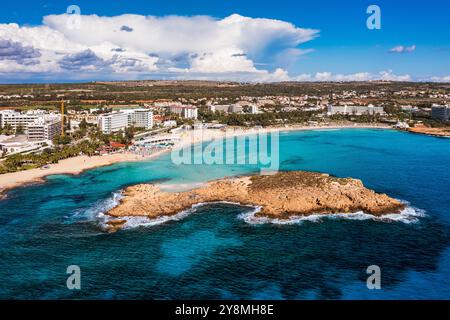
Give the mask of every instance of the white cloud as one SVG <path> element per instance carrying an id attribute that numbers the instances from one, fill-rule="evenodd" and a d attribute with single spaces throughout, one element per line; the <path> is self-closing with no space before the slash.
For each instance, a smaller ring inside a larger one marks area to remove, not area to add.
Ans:
<path id="1" fill-rule="evenodd" d="M 299 28 L 290 23 L 277 20 L 245 17 L 235 14 L 223 19 L 217 19 L 207 16 L 196 16 L 190 17 L 174 16 L 158 17 L 127 14 L 113 17 L 101 17 L 96 15 L 80 16 L 77 25 L 73 24 L 74 15 L 63 14 L 44 17 L 42 25 L 34 27 L 20 26 L 16 24 L 0 24 L 0 39 L 4 45 L 14 42 L 14 50 L 23 54 L 33 55 L 33 63 L 25 64 L 25 60 L 4 58 L 0 57 L 0 73 L 16 74 L 21 72 L 60 75 L 71 75 L 77 70 L 101 76 L 115 74 L 140 73 L 144 76 L 160 73 L 187 75 L 228 74 L 246 78 L 252 75 L 257 79 L 271 79 L 286 78 L 285 72 L 275 68 L 273 73 L 256 67 L 260 63 L 279 54 L 291 53 L 297 55 L 304 53 L 298 46 L 313 39 L 318 36 L 318 30 Z M 7 48 L 2 50 L 10 55 L 11 50 Z"/>
<path id="2" fill-rule="evenodd" d="M 403 75 L 397 75 L 392 72 L 392 69 L 387 71 L 382 71 L 375 74 L 367 72 L 362 72 L 350 74 L 334 74 L 330 72 L 319 72 L 313 75 L 311 74 L 302 74 L 292 77 L 291 80 L 298 81 L 306 81 L 329 82 L 336 81 L 340 82 L 361 81 L 373 81 L 377 80 L 394 81 L 411 81 L 411 77 L 407 74 Z"/>
<path id="3" fill-rule="evenodd" d="M 412 81 L 410 74 L 398 75 L 389 70 L 376 73 L 362 72 L 347 74 L 324 72 L 290 75 L 287 70 L 306 54 L 314 50 L 299 47 L 319 36 L 318 30 L 297 27 L 290 23 L 274 19 L 250 18 L 235 14 L 219 20 L 208 16 L 172 16 L 158 17 L 126 14 L 112 17 L 103 17 L 95 15 L 80 16 L 78 28 L 73 28 L 73 15 L 64 14 L 45 16 L 41 26 L 21 26 L 17 24 L 0 24 L 0 74 L 11 79 L 21 79 L 35 76 L 48 81 L 62 79 L 86 80 L 97 79 L 125 80 L 150 78 L 224 80 L 264 82 L 291 81 L 368 81 L 375 80 L 398 81 Z M 399 53 L 414 52 L 416 45 L 393 47 L 390 52 Z M 433 77 L 431 81 L 449 81 L 449 77 Z"/>
<path id="4" fill-rule="evenodd" d="M 430 80 L 434 82 L 450 82 L 450 75 L 446 76 L 438 77 L 431 77 L 431 79 Z"/>
<path id="5" fill-rule="evenodd" d="M 383 71 L 379 73 L 379 78 L 380 80 L 391 81 L 411 81 L 411 76 L 407 74 L 403 75 L 397 75 L 393 74 L 392 70 L 387 70 L 389 71 Z"/>
<path id="6" fill-rule="evenodd" d="M 390 53 L 410 53 L 415 51 L 416 47 L 416 45 L 409 46 L 405 46 L 399 45 L 394 47 L 389 50 Z"/>

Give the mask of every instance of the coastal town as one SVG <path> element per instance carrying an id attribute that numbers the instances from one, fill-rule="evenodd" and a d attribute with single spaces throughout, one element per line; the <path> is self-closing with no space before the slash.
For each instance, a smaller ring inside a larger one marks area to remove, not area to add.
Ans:
<path id="1" fill-rule="evenodd" d="M 307 310 L 340 312 L 339 300 L 354 313 L 354 305 L 362 302 L 375 311 L 374 304 L 398 301 L 403 314 L 424 301 L 450 300 L 450 42 L 448 20 L 450 1 L 251 1 L 68 1 L 20 0 L 3 2 L 0 12 L 0 275 L 0 300 L 16 315 L 18 311 L 53 313 L 63 304 L 83 316 L 96 311 L 130 315 L 135 311 L 157 319 L 284 319 Z M 330 302 L 330 309 L 317 307 Z"/>
<path id="2" fill-rule="evenodd" d="M 200 129 L 209 132 L 208 138 L 219 135 L 226 130 L 236 130 L 244 132 L 256 129 L 304 129 L 365 126 L 386 127 L 418 133 L 439 136 L 450 136 L 450 88 L 449 84 L 392 83 L 388 82 L 362 83 L 305 84 L 299 83 L 269 84 L 253 84 L 188 81 L 140 81 L 62 85 L 4 85 L 0 87 L 0 178 L 8 176 L 8 182 L 2 180 L 2 189 L 7 189 L 33 177 L 39 178 L 56 173 L 76 173 L 95 167 L 125 161 L 136 161 L 157 156 L 178 145 L 194 142 L 186 139 L 190 131 Z M 27 170 L 27 177 L 13 180 L 11 175 Z M 71 163 L 69 169 L 60 163 Z"/>

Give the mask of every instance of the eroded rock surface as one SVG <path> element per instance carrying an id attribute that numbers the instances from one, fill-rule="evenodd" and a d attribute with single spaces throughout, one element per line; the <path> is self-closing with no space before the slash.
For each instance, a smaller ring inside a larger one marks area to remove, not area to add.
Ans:
<path id="1" fill-rule="evenodd" d="M 267 176 L 257 175 L 223 179 L 210 182 L 201 187 L 186 192 L 163 192 L 157 186 L 150 184 L 143 184 L 130 187 L 124 191 L 124 198 L 119 205 L 107 214 L 115 218 L 138 216 L 144 216 L 151 218 L 173 215 L 190 208 L 195 204 L 222 201 L 239 203 L 245 205 L 261 206 L 262 210 L 257 215 L 271 218 L 286 219 L 292 216 L 297 216 L 315 214 L 352 213 L 361 211 L 377 216 L 390 213 L 398 213 L 405 207 L 402 203 L 384 194 L 380 194 L 366 188 L 360 180 L 349 178 L 338 178 L 325 174 L 312 172 L 294 171 L 289 171 Z"/>

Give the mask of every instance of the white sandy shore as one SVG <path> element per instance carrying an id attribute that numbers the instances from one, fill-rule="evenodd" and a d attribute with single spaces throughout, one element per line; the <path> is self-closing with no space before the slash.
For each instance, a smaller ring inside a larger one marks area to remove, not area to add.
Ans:
<path id="1" fill-rule="evenodd" d="M 34 169 L 4 174 L 0 175 L 0 198 L 9 190 L 24 185 L 43 182 L 45 177 L 50 175 L 67 174 L 79 174 L 86 170 L 122 162 L 133 162 L 150 160 L 170 151 L 170 149 L 165 149 L 144 157 L 127 152 L 101 156 L 95 156 L 91 157 L 85 156 L 80 156 L 63 160 L 56 164 L 51 164 L 49 169 Z M 193 144 L 219 138 L 243 135 L 247 135 L 264 132 L 268 133 L 278 131 L 291 131 L 312 130 L 331 129 L 354 128 L 374 128 L 389 129 L 389 126 L 371 125 L 340 125 L 318 126 L 312 127 L 304 126 L 275 127 L 260 129 L 249 129 L 237 128 L 231 131 L 213 130 L 202 130 L 202 133 L 193 135 L 186 133 L 181 134 L 180 142 L 174 148 L 181 148 Z"/>
<path id="2" fill-rule="evenodd" d="M 5 191 L 24 185 L 44 182 L 46 176 L 62 174 L 71 174 L 76 175 L 82 173 L 83 171 L 99 167 L 111 165 L 115 163 L 126 162 L 134 162 L 152 159 L 161 155 L 163 153 L 168 151 L 163 150 L 146 157 L 144 157 L 130 153 L 123 153 L 111 154 L 103 156 L 95 156 L 91 157 L 85 156 L 80 156 L 62 160 L 55 164 L 50 165 L 48 169 L 34 169 L 4 174 L 0 175 L 0 200 Z"/>

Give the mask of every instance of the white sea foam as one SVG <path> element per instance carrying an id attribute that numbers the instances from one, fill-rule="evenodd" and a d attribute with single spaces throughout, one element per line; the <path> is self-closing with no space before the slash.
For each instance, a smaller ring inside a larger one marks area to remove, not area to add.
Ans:
<path id="1" fill-rule="evenodd" d="M 170 216 L 162 216 L 157 218 L 139 217 L 123 217 L 123 221 L 124 220 L 128 222 L 124 225 L 124 229 L 131 229 L 139 227 L 150 227 L 163 224 L 172 221 L 179 221 L 196 212 L 196 209 L 203 204 L 198 204 L 189 209 L 180 212 L 174 215 Z"/>
<path id="2" fill-rule="evenodd" d="M 133 229 L 139 227 L 150 227 L 163 224 L 172 221 L 180 221 L 188 216 L 197 212 L 197 209 L 203 206 L 218 203 L 237 205 L 241 204 L 223 201 L 218 202 L 199 203 L 194 205 L 190 208 L 182 211 L 174 215 L 170 216 L 162 216 L 157 218 L 141 217 L 132 216 L 124 217 L 119 218 L 126 221 L 124 225 L 123 229 Z M 101 223 L 103 228 L 106 228 L 108 220 L 113 219 L 103 214 L 111 209 L 115 206 L 109 207 L 108 205 L 108 209 L 98 213 L 97 216 Z M 118 198 L 116 207 L 122 197 Z M 114 201 L 109 202 L 113 203 Z"/>
<path id="3" fill-rule="evenodd" d="M 407 202 L 402 202 L 406 205 L 405 209 L 398 213 L 387 214 L 382 216 L 376 216 L 362 212 L 350 213 L 322 214 L 314 214 L 306 216 L 293 216 L 288 219 L 275 219 L 264 217 L 257 217 L 256 214 L 262 209 L 257 206 L 254 210 L 240 214 L 238 217 L 247 223 L 252 224 L 266 224 L 268 223 L 284 225 L 295 224 L 300 224 L 307 221 L 312 222 L 319 222 L 325 219 L 338 219 L 361 220 L 371 220 L 383 222 L 400 222 L 408 224 L 418 222 L 420 218 L 425 216 L 425 211 L 411 206 Z"/>
<path id="4" fill-rule="evenodd" d="M 192 214 L 196 214 L 198 208 L 204 206 L 218 203 L 236 205 L 249 208 L 251 209 L 237 216 L 242 220 L 249 224 L 259 225 L 262 224 L 272 224 L 287 225 L 300 224 L 307 221 L 312 222 L 320 222 L 324 219 L 371 220 L 385 222 L 400 222 L 408 224 L 418 222 L 420 218 L 426 216 L 423 210 L 410 206 L 409 203 L 403 201 L 407 207 L 399 213 L 387 214 L 379 217 L 361 212 L 351 213 L 321 214 L 314 214 L 306 216 L 293 216 L 288 219 L 275 219 L 264 217 L 257 217 L 256 214 L 261 211 L 262 207 L 249 206 L 238 203 L 222 201 L 216 202 L 200 203 L 194 205 L 188 209 L 171 216 L 162 216 L 157 218 L 139 217 L 121 217 L 121 219 L 127 221 L 123 228 L 126 229 L 133 229 L 139 227 L 150 227 L 164 224 L 170 221 L 179 221 Z M 108 220 L 113 219 L 105 214 L 106 212 L 117 206 L 123 197 L 121 192 L 113 194 L 111 198 L 103 201 L 100 205 L 93 209 L 96 213 L 96 217 L 100 222 L 104 229 Z"/>
<path id="5" fill-rule="evenodd" d="M 123 197 L 122 191 L 118 192 L 114 192 L 111 196 L 106 199 L 101 200 L 95 203 L 94 205 L 87 209 L 80 209 L 76 211 L 68 217 L 69 222 L 78 221 L 86 221 L 86 220 L 90 221 L 94 220 L 99 222 L 102 227 L 104 227 L 109 218 L 105 213 L 117 206 L 120 202 Z"/>

